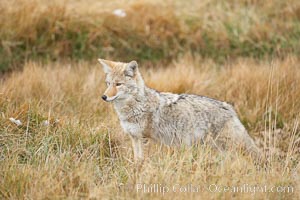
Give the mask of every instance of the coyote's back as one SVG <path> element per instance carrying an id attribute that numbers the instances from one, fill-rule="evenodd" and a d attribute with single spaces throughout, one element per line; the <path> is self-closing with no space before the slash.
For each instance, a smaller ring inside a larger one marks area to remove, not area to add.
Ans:
<path id="1" fill-rule="evenodd" d="M 224 102 L 202 96 L 185 94 L 160 93 L 146 86 L 138 69 L 138 64 L 134 61 L 127 63 L 115 62 L 99 59 L 103 67 L 106 74 L 106 80 L 108 87 L 102 98 L 106 101 L 112 101 L 119 117 L 121 125 L 124 131 L 131 136 L 133 144 L 135 159 L 143 158 L 142 147 L 142 139 L 146 137 L 168 145 L 192 145 L 196 143 L 204 143 L 209 138 L 219 141 L 215 139 L 229 140 L 235 145 L 241 145 L 251 152 L 259 153 L 258 149 L 242 124 L 232 106 Z M 218 149 L 218 143 L 213 142 Z"/>
<path id="2" fill-rule="evenodd" d="M 233 142 L 237 145 L 243 144 L 249 151 L 256 151 L 257 149 L 253 141 L 248 134 L 231 105 L 217 100 L 202 96 L 185 94 L 158 93 L 158 92 L 149 90 L 149 94 L 146 93 L 147 98 L 154 99 L 157 94 L 159 97 L 159 102 L 149 106 L 153 109 L 150 113 L 150 118 L 153 122 L 149 121 L 152 126 L 149 134 L 153 139 L 168 145 L 182 145 L 182 144 L 190 146 L 196 143 L 203 143 L 209 139 L 218 139 L 212 144 L 219 145 L 225 140 L 229 140 Z"/>

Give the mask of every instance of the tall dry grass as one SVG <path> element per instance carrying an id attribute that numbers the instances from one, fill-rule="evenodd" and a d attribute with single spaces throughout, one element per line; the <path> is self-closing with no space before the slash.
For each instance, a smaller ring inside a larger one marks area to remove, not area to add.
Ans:
<path id="1" fill-rule="evenodd" d="M 162 147 L 151 142 L 145 149 L 146 159 L 141 166 L 136 166 L 132 161 L 132 152 L 129 138 L 123 134 L 112 106 L 99 99 L 105 89 L 104 76 L 101 68 L 96 62 L 64 63 L 50 63 L 46 65 L 36 62 L 28 62 L 22 71 L 14 72 L 0 82 L 0 197 L 7 199 L 84 198 L 107 199 L 113 198 L 126 199 L 163 199 L 167 198 L 180 199 L 184 198 L 227 199 L 298 199 L 300 195 L 299 156 L 300 78 L 299 61 L 297 57 L 290 56 L 283 60 L 275 59 L 271 61 L 257 61 L 250 59 L 242 59 L 222 65 L 212 61 L 186 55 L 168 66 L 140 65 L 141 70 L 148 85 L 160 91 L 183 92 L 204 95 L 231 102 L 251 135 L 267 156 L 267 164 L 265 168 L 258 165 L 249 157 L 238 152 L 230 152 L 224 153 L 216 152 L 208 147 L 195 147 L 188 149 Z M 155 184 L 171 187 L 175 184 L 183 186 L 191 184 L 200 188 L 198 192 L 176 192 L 161 193 L 137 191 L 138 183 Z M 279 187 L 280 191 L 254 192 L 211 192 L 208 187 L 213 184 L 221 186 L 241 186 L 245 184 L 270 188 Z M 21 120 L 22 125 L 18 126 L 10 121 L 10 117 Z"/>
<path id="2" fill-rule="evenodd" d="M 225 61 L 230 58 L 234 58 L 242 56 L 253 57 L 277 56 L 284 57 L 288 54 L 299 55 L 300 23 L 300 4 L 297 0 L 239 1 L 233 0 L 229 1 L 205 0 L 200 2 L 195 0 L 183 1 L 151 1 L 147 0 L 139 1 L 97 1 L 93 0 L 83 1 L 66 0 L 62 1 L 28 0 L 0 1 L 0 70 L 4 71 L 18 67 L 27 60 L 45 60 L 84 59 L 89 60 L 97 56 L 116 58 L 124 60 L 135 59 L 155 61 L 169 61 L 190 50 L 205 57 L 211 57 L 219 61 Z M 122 9 L 126 13 L 126 17 L 119 17 L 113 14 L 114 9 Z"/>

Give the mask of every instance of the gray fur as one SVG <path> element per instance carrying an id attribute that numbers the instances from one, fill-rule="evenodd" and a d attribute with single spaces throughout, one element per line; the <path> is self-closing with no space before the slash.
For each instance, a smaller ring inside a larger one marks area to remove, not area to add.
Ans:
<path id="1" fill-rule="evenodd" d="M 136 64 L 135 72 L 131 78 L 121 73 L 107 74 L 106 81 L 111 82 L 121 79 L 125 83 L 118 89 L 118 93 L 112 102 L 120 120 L 121 125 L 124 131 L 131 136 L 134 150 L 135 158 L 139 159 L 143 158 L 142 147 L 142 138 L 150 138 L 160 143 L 171 146 L 173 145 L 177 146 L 184 145 L 190 146 L 205 140 L 209 134 L 215 139 L 221 135 L 229 138 L 238 145 L 242 144 L 248 151 L 258 153 L 258 149 L 242 124 L 232 106 L 227 103 L 206 97 L 197 95 L 187 94 L 160 93 L 146 86 Z M 126 73 L 129 65 L 123 62 L 123 67 L 119 62 L 118 65 L 112 66 L 112 71 L 122 71 L 122 67 Z"/>

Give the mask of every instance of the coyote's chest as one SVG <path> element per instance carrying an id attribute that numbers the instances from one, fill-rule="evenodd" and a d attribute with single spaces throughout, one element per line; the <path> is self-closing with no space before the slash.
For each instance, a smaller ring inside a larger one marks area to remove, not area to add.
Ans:
<path id="1" fill-rule="evenodd" d="M 121 121 L 123 120 L 120 121 L 122 127 L 125 132 L 126 133 L 127 133 L 133 136 L 140 136 L 140 135 L 143 130 L 143 129 L 139 124 L 130 122 L 125 120 Z"/>
<path id="2" fill-rule="evenodd" d="M 118 115 L 120 122 L 122 129 L 123 127 L 124 132 L 130 134 L 131 136 L 135 136 L 138 137 L 142 136 L 145 131 L 147 127 L 148 121 L 147 123 L 147 118 L 146 114 L 141 107 L 125 107 L 121 108 L 115 107 L 115 109 Z"/>

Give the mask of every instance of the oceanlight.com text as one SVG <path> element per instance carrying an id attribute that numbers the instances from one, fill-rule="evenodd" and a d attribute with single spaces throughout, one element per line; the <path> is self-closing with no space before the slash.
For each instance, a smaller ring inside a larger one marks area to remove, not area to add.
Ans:
<path id="1" fill-rule="evenodd" d="M 206 191 L 213 193 L 246 193 L 250 194 L 263 193 L 291 193 L 295 192 L 293 186 L 278 186 L 256 185 L 244 184 L 229 186 L 214 184 L 215 183 L 205 186 L 194 184 L 185 184 L 187 185 L 174 184 L 170 185 L 157 183 L 153 183 L 149 184 L 139 183 L 140 184 L 136 184 L 136 191 L 139 193 L 159 193 L 163 195 L 167 193 L 196 193 Z"/>

